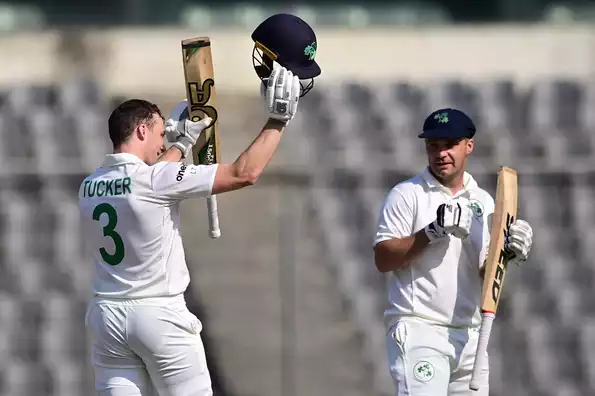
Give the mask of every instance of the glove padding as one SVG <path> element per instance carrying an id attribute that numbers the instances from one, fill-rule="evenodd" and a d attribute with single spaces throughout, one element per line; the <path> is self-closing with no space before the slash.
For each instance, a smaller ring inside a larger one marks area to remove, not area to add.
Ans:
<path id="1" fill-rule="evenodd" d="M 291 121 L 297 112 L 301 86 L 298 76 L 294 76 L 292 72 L 283 67 L 279 67 L 274 69 L 269 77 L 266 81 L 266 87 L 264 91 L 265 104 L 268 112 L 269 118 L 277 120 L 282 122 L 286 125 Z"/>
<path id="2" fill-rule="evenodd" d="M 513 263 L 519 266 L 523 264 L 527 259 L 531 250 L 532 244 L 532 237 L 533 235 L 532 228 L 529 223 L 523 220 L 516 220 L 510 227 L 506 238 L 504 247 L 511 256 L 508 261 L 508 263 Z"/>
<path id="3" fill-rule="evenodd" d="M 467 237 L 470 233 L 473 213 L 469 205 L 469 201 L 465 198 L 460 198 L 442 204 L 438 207 L 436 220 L 429 224 L 425 228 L 425 232 L 431 244 L 448 235 L 452 235 L 458 238 L 463 239 Z"/>
<path id="4" fill-rule="evenodd" d="M 189 156 L 192 148 L 197 142 L 202 132 L 211 125 L 212 120 L 210 117 L 206 117 L 196 122 L 185 119 L 178 121 L 172 119 L 168 119 L 165 124 L 165 132 L 167 140 L 172 146 L 177 148 L 181 151 L 184 158 Z M 207 136 L 205 140 L 209 140 Z"/>

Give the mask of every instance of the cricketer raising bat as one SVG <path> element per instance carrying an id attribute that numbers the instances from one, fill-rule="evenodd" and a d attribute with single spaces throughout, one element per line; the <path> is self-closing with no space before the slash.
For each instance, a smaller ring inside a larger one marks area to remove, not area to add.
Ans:
<path id="1" fill-rule="evenodd" d="M 482 321 L 480 328 L 479 337 L 469 389 L 476 391 L 480 388 L 480 374 L 486 363 L 486 354 L 492 326 L 497 310 L 505 275 L 507 270 L 508 255 L 504 248 L 506 236 L 517 215 L 518 203 L 518 175 L 516 170 L 502 166 L 498 173 L 495 207 L 490 233 L 490 240 L 482 291 L 481 308 Z"/>
<path id="2" fill-rule="evenodd" d="M 220 163 L 220 144 L 218 114 L 216 108 L 216 97 L 213 65 L 211 51 L 210 37 L 197 37 L 183 40 L 181 42 L 186 90 L 186 95 L 188 104 L 189 120 L 197 121 L 207 116 L 213 119 L 211 126 L 204 131 L 197 143 L 193 148 L 193 164 L 208 164 Z M 207 200 L 210 234 L 211 238 L 219 238 L 221 234 L 218 215 L 216 195 L 211 195 Z"/>

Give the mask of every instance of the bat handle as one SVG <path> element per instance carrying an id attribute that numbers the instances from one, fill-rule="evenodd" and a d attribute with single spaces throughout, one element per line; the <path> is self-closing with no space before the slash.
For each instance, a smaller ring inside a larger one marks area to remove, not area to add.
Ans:
<path id="1" fill-rule="evenodd" d="M 473 369 L 469 387 L 471 390 L 476 391 L 480 389 L 480 383 L 484 380 L 481 376 L 482 370 L 488 365 L 487 353 L 487 349 L 491 331 L 493 322 L 495 317 L 495 313 L 489 312 L 482 312 L 482 319 L 479 332 L 478 343 L 474 361 Z"/>
<path id="2" fill-rule="evenodd" d="M 211 238 L 216 239 L 220 237 L 221 233 L 219 225 L 219 221 L 217 207 L 217 200 L 216 196 L 212 195 L 212 196 L 207 197 L 207 203 L 209 223 L 209 232 Z"/>

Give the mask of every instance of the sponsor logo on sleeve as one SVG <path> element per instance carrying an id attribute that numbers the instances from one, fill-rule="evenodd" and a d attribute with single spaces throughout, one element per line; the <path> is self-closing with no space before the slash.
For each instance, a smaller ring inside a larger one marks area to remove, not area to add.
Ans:
<path id="1" fill-rule="evenodd" d="M 176 176 L 176 180 L 179 182 L 182 181 L 183 178 L 186 170 L 187 169 L 187 165 L 183 163 L 182 163 L 178 172 Z"/>

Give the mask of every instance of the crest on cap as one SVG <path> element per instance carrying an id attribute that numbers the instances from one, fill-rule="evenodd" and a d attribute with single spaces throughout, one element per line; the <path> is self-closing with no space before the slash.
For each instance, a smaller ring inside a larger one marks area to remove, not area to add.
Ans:
<path id="1" fill-rule="evenodd" d="M 438 123 L 444 124 L 449 122 L 448 112 L 441 112 L 434 115 L 434 119 L 437 120 Z"/>

